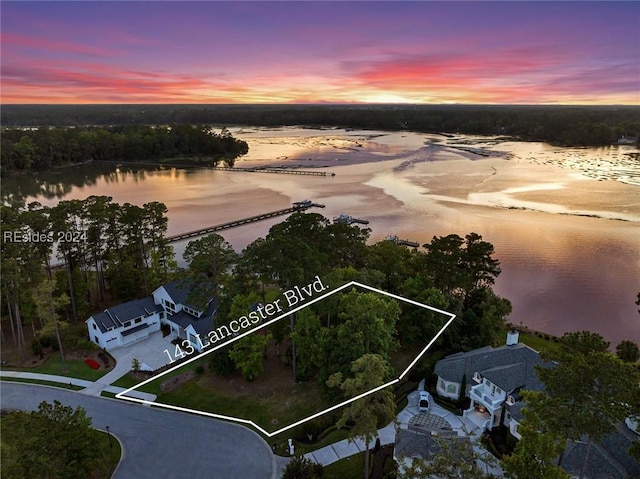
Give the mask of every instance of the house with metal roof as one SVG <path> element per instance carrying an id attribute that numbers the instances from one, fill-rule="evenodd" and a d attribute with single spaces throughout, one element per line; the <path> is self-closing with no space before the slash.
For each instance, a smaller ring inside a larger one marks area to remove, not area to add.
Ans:
<path id="1" fill-rule="evenodd" d="M 166 324 L 177 337 L 187 340 L 199 352 L 203 347 L 203 339 L 213 328 L 213 319 L 217 311 L 217 301 L 211 297 L 204 307 L 196 307 L 187 301 L 190 291 L 188 283 L 181 281 L 174 281 L 158 287 L 150 296 L 108 308 L 102 312 L 93 315 L 86 320 L 90 340 L 102 348 L 108 351 L 146 339 L 153 333 L 161 329 L 161 324 Z"/>
<path id="2" fill-rule="evenodd" d="M 507 336 L 507 341 L 505 345 L 498 347 L 489 346 L 463 353 L 457 353 L 438 360 L 433 371 L 438 377 L 436 387 L 437 395 L 457 400 L 461 396 L 470 398 L 470 407 L 464 411 L 463 415 L 484 429 L 489 430 L 500 425 L 501 421 L 517 439 L 521 438 L 517 430 L 521 417 L 522 399 L 520 394 L 522 390 L 544 390 L 544 385 L 537 377 L 535 366 L 553 367 L 553 363 L 542 360 L 538 352 L 526 345 L 518 342 L 518 331 L 510 331 Z M 466 391 L 460 392 L 464 382 Z"/>

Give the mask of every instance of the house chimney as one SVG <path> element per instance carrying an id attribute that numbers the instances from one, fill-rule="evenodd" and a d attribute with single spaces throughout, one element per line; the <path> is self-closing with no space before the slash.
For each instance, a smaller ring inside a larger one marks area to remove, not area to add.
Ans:
<path id="1" fill-rule="evenodd" d="M 519 340 L 519 332 L 515 329 L 511 329 L 507 334 L 506 345 L 509 346 L 518 344 Z"/>

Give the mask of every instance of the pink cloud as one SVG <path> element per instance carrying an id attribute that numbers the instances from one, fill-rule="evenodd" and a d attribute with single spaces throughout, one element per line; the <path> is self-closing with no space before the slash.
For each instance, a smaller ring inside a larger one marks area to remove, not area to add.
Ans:
<path id="1" fill-rule="evenodd" d="M 20 34 L 3 32 L 1 36 L 2 45 L 13 47 L 24 47 L 32 49 L 38 49 L 48 51 L 53 51 L 65 53 L 77 53 L 94 56 L 109 56 L 119 53 L 112 49 L 92 46 L 85 44 L 53 40 L 50 38 L 45 39 L 33 36 L 29 36 Z"/>

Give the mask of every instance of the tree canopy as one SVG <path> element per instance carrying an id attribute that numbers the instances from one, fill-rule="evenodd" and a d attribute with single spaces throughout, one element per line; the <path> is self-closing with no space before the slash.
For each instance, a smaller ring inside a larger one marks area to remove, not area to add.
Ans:
<path id="1" fill-rule="evenodd" d="M 337 424 L 338 429 L 350 425 L 348 435 L 350 442 L 358 438 L 363 440 L 366 448 L 365 459 L 365 479 L 368 477 L 369 463 L 369 445 L 376 438 L 379 424 L 386 425 L 395 417 L 395 403 L 393 394 L 387 387 L 357 400 L 346 406 L 340 419 Z M 390 379 L 392 369 L 382 356 L 374 354 L 366 354 L 352 362 L 351 377 L 343 378 L 342 373 L 336 373 L 327 380 L 328 387 L 336 387 L 343 391 L 345 397 L 352 398 L 380 386 Z"/>
<path id="2" fill-rule="evenodd" d="M 213 164 L 223 161 L 232 166 L 235 159 L 248 152 L 247 142 L 236 139 L 225 129 L 215 134 L 210 126 L 195 126 L 183 123 L 166 126 L 129 125 L 123 126 L 79 126 L 72 128 L 53 128 L 45 127 L 25 129 L 21 128 L 4 128 L 1 132 L 2 149 L 0 155 L 3 176 L 11 172 L 39 170 L 63 165 L 93 161 L 117 161 L 124 162 L 155 161 L 177 157 L 196 159 L 206 158 Z"/>
<path id="3" fill-rule="evenodd" d="M 42 401 L 36 411 L 30 413 L 20 412 L 13 412 L 2 419 L 2 476 L 10 479 L 35 478 L 60 479 L 75 479 L 79 477 L 88 477 L 93 470 L 100 454 L 95 445 L 91 421 L 81 407 L 73 408 L 63 405 L 57 400 L 52 404 Z"/>
<path id="4" fill-rule="evenodd" d="M 624 362 L 606 350 L 608 343 L 597 333 L 580 332 L 566 334 L 559 340 L 559 347 L 543 351 L 543 358 L 557 362 L 557 366 L 548 368 L 536 367 L 539 378 L 545 385 L 544 391 L 529 392 L 525 395 L 528 407 L 539 420 L 539 427 L 557 437 L 572 440 L 580 440 L 583 436 L 587 436 L 587 451 L 583 462 L 586 466 L 592 441 L 597 440 L 614 430 L 616 424 L 622 421 L 633 412 L 638 403 L 638 386 L 640 382 L 640 372 L 631 365 Z"/>
<path id="5" fill-rule="evenodd" d="M 287 464 L 283 472 L 282 479 L 321 479 L 323 476 L 323 466 L 308 459 L 302 456 L 296 456 Z"/>

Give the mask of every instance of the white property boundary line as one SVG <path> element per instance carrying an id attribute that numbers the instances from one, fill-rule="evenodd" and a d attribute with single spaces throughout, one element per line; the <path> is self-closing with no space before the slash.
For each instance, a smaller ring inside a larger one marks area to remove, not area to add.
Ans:
<path id="1" fill-rule="evenodd" d="M 449 312 L 390 293 L 381 290 L 355 281 L 351 281 L 339 287 L 285 313 L 259 326 L 241 334 L 161 373 L 115 395 L 116 398 L 158 407 L 202 415 L 208 417 L 249 425 L 253 427 L 268 437 L 274 436 L 353 402 L 399 382 L 420 359 L 453 321 L 457 316 Z M 356 286 L 374 292 L 426 309 L 442 314 L 450 318 L 440 330 L 402 373 L 395 379 L 364 393 L 335 405 L 273 432 L 269 432 L 250 420 L 213 413 L 131 397 L 126 394 L 182 367 L 240 339 L 272 324 L 292 314 L 351 286 Z"/>

